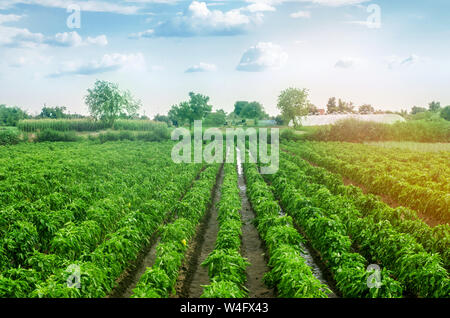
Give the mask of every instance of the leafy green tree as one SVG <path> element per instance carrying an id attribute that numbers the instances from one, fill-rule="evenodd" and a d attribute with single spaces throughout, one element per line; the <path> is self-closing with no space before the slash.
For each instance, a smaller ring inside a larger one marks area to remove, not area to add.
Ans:
<path id="1" fill-rule="evenodd" d="M 284 124 L 283 117 L 281 115 L 277 115 L 274 119 L 276 123 L 276 124 L 280 126 Z"/>
<path id="2" fill-rule="evenodd" d="M 58 107 L 60 106 L 53 107 L 50 107 L 44 106 L 41 111 L 41 112 L 38 117 L 42 118 L 46 118 L 57 119 L 67 118 L 69 116 L 65 113 L 67 109 L 65 106 Z"/>
<path id="3" fill-rule="evenodd" d="M 308 113 L 310 114 L 314 114 L 318 113 L 318 110 L 317 106 L 313 105 L 315 104 L 309 103 L 308 104 Z"/>
<path id="4" fill-rule="evenodd" d="M 445 107 L 441 110 L 440 117 L 448 121 L 450 121 L 450 105 Z"/>
<path id="5" fill-rule="evenodd" d="M 29 117 L 26 112 L 21 109 L 18 107 L 8 107 L 5 105 L 0 105 L 0 125 L 9 126 L 16 126 L 19 121 L 25 119 L 29 118 Z"/>
<path id="6" fill-rule="evenodd" d="M 195 120 L 202 120 L 212 111 L 212 106 L 208 104 L 209 100 L 209 97 L 191 92 L 189 94 L 190 100 L 187 102 L 182 102 L 178 105 L 174 105 L 169 112 L 169 117 L 174 123 L 176 125 L 187 123 L 191 126 Z"/>
<path id="7" fill-rule="evenodd" d="M 253 102 L 243 101 L 237 101 L 235 104 L 234 113 L 238 116 L 242 118 L 251 119 L 267 119 L 269 116 L 264 110 L 263 106 L 258 102 L 254 101 Z"/>
<path id="8" fill-rule="evenodd" d="M 359 107 L 358 112 L 362 114 L 372 113 L 376 110 L 369 104 L 364 104 Z"/>
<path id="9" fill-rule="evenodd" d="M 412 115 L 417 114 L 422 112 L 426 112 L 427 110 L 426 108 L 415 106 L 413 106 L 411 112 Z"/>
<path id="10" fill-rule="evenodd" d="M 298 126 L 297 116 L 298 117 L 304 116 L 308 115 L 308 107 L 309 103 L 308 98 L 308 90 L 306 89 L 289 88 L 282 91 L 278 98 L 278 102 L 277 107 L 281 110 L 281 114 L 285 123 L 289 123 L 292 119 L 294 126 Z"/>
<path id="11" fill-rule="evenodd" d="M 222 126 L 226 124 L 226 118 L 227 116 L 224 110 L 221 109 L 216 112 L 212 112 L 207 115 L 206 116 L 204 120 L 204 124 L 208 126 Z"/>
<path id="12" fill-rule="evenodd" d="M 343 113 L 348 112 L 352 113 L 354 110 L 354 106 L 352 102 L 346 102 L 340 99 L 338 101 L 338 108 L 337 106 L 338 111 Z"/>
<path id="13" fill-rule="evenodd" d="M 264 110 L 262 105 L 258 102 L 253 102 L 247 103 L 241 111 L 239 115 L 240 117 L 250 119 L 263 119 L 268 118 L 268 114 L 266 114 Z"/>
<path id="14" fill-rule="evenodd" d="M 436 112 L 440 110 L 441 108 L 440 102 L 431 101 L 433 102 L 429 103 L 429 111 L 434 112 Z"/>
<path id="15" fill-rule="evenodd" d="M 243 108 L 248 105 L 248 101 L 237 101 L 236 103 L 235 101 L 234 108 L 234 113 L 238 116 L 240 116 L 240 114 Z"/>
<path id="16" fill-rule="evenodd" d="M 170 120 L 169 116 L 157 114 L 154 118 L 153 120 L 156 121 L 160 122 L 164 122 L 168 124 L 168 125 L 170 124 Z"/>
<path id="17" fill-rule="evenodd" d="M 327 114 L 336 113 L 338 110 L 336 102 L 336 98 L 334 97 L 330 97 L 327 104 Z"/>
<path id="18" fill-rule="evenodd" d="M 137 112 L 141 105 L 140 101 L 135 100 L 129 91 L 121 91 L 117 84 L 105 81 L 97 80 L 93 89 L 88 89 L 88 95 L 85 96 L 85 102 L 88 106 L 91 116 L 97 120 L 103 121 L 112 126 L 117 118 L 122 115 L 133 117 L 136 116 Z"/>

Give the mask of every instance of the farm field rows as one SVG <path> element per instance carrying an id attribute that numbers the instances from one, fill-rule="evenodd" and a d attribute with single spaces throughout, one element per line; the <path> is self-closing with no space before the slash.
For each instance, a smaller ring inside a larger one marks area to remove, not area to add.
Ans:
<path id="1" fill-rule="evenodd" d="M 390 207 L 377 196 L 364 193 L 359 187 L 345 184 L 341 175 L 330 165 L 346 159 L 381 170 L 380 156 L 373 160 L 371 154 L 344 144 L 341 152 L 339 143 L 286 143 L 281 146 L 279 171 L 271 175 L 260 175 L 260 163 L 175 164 L 171 158 L 172 142 L 120 141 L 101 144 L 91 142 L 49 143 L 10 146 L 0 149 L 0 239 L 0 297 L 99 298 L 108 297 L 157 298 L 191 297 L 192 285 L 203 298 L 246 298 L 257 294 L 265 297 L 304 298 L 351 297 L 358 298 L 445 297 L 450 295 L 449 261 L 450 233 L 448 223 L 432 227 L 421 220 L 417 211 L 407 207 Z M 408 168 L 421 167 L 423 174 L 428 176 L 427 164 L 407 153 L 400 158 L 387 151 L 381 156 Z M 419 172 L 408 174 L 397 173 L 394 178 L 418 187 Z M 436 178 L 430 181 L 429 192 L 446 185 L 444 179 Z M 446 166 L 441 154 L 430 154 L 426 161 Z M 197 280 L 192 278 L 202 270 L 206 273 Z M 249 250 L 249 236 L 252 232 L 253 250 Z M 207 228 L 215 222 L 217 229 Z M 436 197 L 435 206 L 442 204 Z"/>
<path id="2" fill-rule="evenodd" d="M 422 297 L 446 297 L 449 292 L 449 276 L 443 264 L 443 257 L 448 262 L 448 232 L 444 233 L 447 244 L 442 250 L 443 254 L 427 252 L 414 236 L 408 233 L 407 226 L 402 228 L 403 217 L 386 208 L 382 210 L 382 204 L 375 208 L 377 201 L 359 192 L 354 193 L 354 187 L 346 187 L 338 182 L 337 178 L 323 169 L 314 167 L 302 160 L 291 161 L 290 155 L 285 155 L 279 172 L 271 177 L 275 188 L 286 209 L 309 236 L 313 244 L 319 251 L 324 261 L 330 266 L 338 287 L 344 293 L 358 291 L 358 286 L 362 287 L 361 292 L 368 292 L 363 283 L 364 279 L 358 284 L 357 278 L 368 274 L 363 271 L 359 275 L 354 273 L 345 278 L 346 269 L 338 266 L 348 266 L 352 271 L 370 264 L 377 264 L 382 268 L 381 275 L 385 282 L 380 289 L 370 289 L 382 297 L 398 297 L 402 295 L 414 295 Z M 432 248 L 432 242 L 428 242 L 425 235 L 422 241 L 429 243 L 428 247 Z M 367 210 L 363 212 L 364 204 Z M 399 218 L 395 223 L 395 216 Z"/>
<path id="3" fill-rule="evenodd" d="M 135 259 L 181 196 L 201 169 L 201 165 L 175 165 L 170 159 L 170 145 L 165 143 L 132 143 L 125 142 L 95 145 L 83 143 L 71 144 L 43 144 L 11 147 L 2 149 L 1 212 L 1 262 L 0 291 L 1 297 L 104 297 L 113 289 L 120 274 Z M 81 271 L 80 288 L 67 288 L 67 276 Z"/>
<path id="4" fill-rule="evenodd" d="M 325 168 L 363 186 L 367 192 L 384 196 L 400 205 L 416 210 L 424 219 L 436 223 L 444 224 L 450 222 L 450 153 L 446 152 L 432 153 L 426 153 L 371 146 L 361 144 L 325 142 L 309 142 L 305 143 L 288 143 L 284 149 L 305 159 L 312 163 Z"/>

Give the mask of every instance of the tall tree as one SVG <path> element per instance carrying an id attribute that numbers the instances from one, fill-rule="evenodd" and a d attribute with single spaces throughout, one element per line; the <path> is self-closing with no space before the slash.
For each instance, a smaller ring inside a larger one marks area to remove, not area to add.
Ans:
<path id="1" fill-rule="evenodd" d="M 277 107 L 281 110 L 281 114 L 285 123 L 289 123 L 292 119 L 294 126 L 299 126 L 298 117 L 304 116 L 308 115 L 308 107 L 309 103 L 308 98 L 308 90 L 306 89 L 289 88 L 282 91 L 278 98 L 278 102 Z"/>
<path id="2" fill-rule="evenodd" d="M 343 113 L 348 112 L 353 112 L 354 106 L 352 102 L 346 102 L 340 99 L 338 101 L 338 105 L 337 109 L 338 111 Z"/>
<path id="3" fill-rule="evenodd" d="M 18 107 L 8 107 L 5 105 L 0 105 L 0 125 L 9 126 L 16 126 L 19 121 L 23 119 L 25 119 L 29 117 L 26 112 L 21 109 Z"/>
<path id="4" fill-rule="evenodd" d="M 369 104 L 364 104 L 359 107 L 358 112 L 362 114 L 372 113 L 376 110 Z"/>
<path id="5" fill-rule="evenodd" d="M 200 120 L 204 119 L 206 115 L 210 113 L 212 109 L 212 106 L 208 104 L 209 100 L 209 97 L 191 92 L 189 94 L 190 100 L 187 102 L 182 102 L 178 105 L 174 105 L 169 112 L 169 116 L 176 126 L 177 125 L 188 123 L 191 127 L 195 120 Z"/>
<path id="6" fill-rule="evenodd" d="M 445 107 L 441 110 L 440 117 L 448 121 L 450 121 L 450 105 Z"/>
<path id="7" fill-rule="evenodd" d="M 240 114 L 243 108 L 247 105 L 248 105 L 248 101 L 236 101 L 234 105 L 234 113 L 238 116 L 240 116 Z"/>
<path id="8" fill-rule="evenodd" d="M 68 109 L 64 106 L 60 106 L 62 107 L 57 106 L 55 107 L 50 107 L 44 106 L 42 109 L 40 114 L 39 117 L 44 118 L 48 118 L 57 119 L 66 118 L 69 116 L 64 112 Z"/>
<path id="9" fill-rule="evenodd" d="M 97 80 L 93 89 L 88 89 L 88 95 L 85 96 L 85 102 L 88 106 L 91 116 L 98 120 L 106 121 L 111 127 L 120 114 L 125 114 L 129 116 L 135 116 L 135 115 L 140 107 L 140 102 L 134 99 L 129 91 L 121 91 L 118 86 L 119 85 L 110 82 Z"/>
<path id="10" fill-rule="evenodd" d="M 338 110 L 336 102 L 336 98 L 334 97 L 330 97 L 327 104 L 327 113 L 330 114 L 337 112 Z"/>
<path id="11" fill-rule="evenodd" d="M 433 102 L 429 103 L 429 111 L 434 112 L 436 112 L 440 110 L 441 108 L 440 102 L 431 101 Z"/>
<path id="12" fill-rule="evenodd" d="M 157 116 L 156 114 L 153 120 L 156 121 L 160 122 L 164 122 L 168 124 L 170 123 L 170 119 L 169 116 L 157 114 Z"/>
<path id="13" fill-rule="evenodd" d="M 248 104 L 244 106 L 239 115 L 240 117 L 250 119 L 263 119 L 268 117 L 268 116 L 265 112 L 262 105 L 258 102 L 253 101 L 255 102 L 246 103 Z"/>
<path id="14" fill-rule="evenodd" d="M 318 112 L 318 110 L 317 106 L 313 105 L 315 104 L 309 103 L 308 104 L 308 113 L 311 114 L 317 114 Z"/>
<path id="15" fill-rule="evenodd" d="M 412 115 L 423 112 L 426 112 L 427 110 L 427 109 L 423 107 L 413 106 L 411 112 Z"/>
<path id="16" fill-rule="evenodd" d="M 204 124 L 208 126 L 222 126 L 226 124 L 226 117 L 227 115 L 224 110 L 221 109 L 215 112 L 212 112 L 206 115 L 204 120 Z"/>

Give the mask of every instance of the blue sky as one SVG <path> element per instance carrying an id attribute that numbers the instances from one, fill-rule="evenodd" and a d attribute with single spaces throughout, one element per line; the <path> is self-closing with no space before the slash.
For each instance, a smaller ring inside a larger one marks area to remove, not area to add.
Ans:
<path id="1" fill-rule="evenodd" d="M 51 106 L 66 105 L 71 112 L 88 113 L 82 98 L 97 79 L 114 81 L 143 102 L 141 113 L 151 116 L 167 112 L 171 105 L 187 99 L 189 90 L 209 95 L 214 108 L 232 111 L 235 100 L 255 100 L 261 102 L 269 114 L 277 115 L 276 102 L 280 91 L 288 87 L 309 88 L 311 101 L 323 109 L 329 97 L 334 96 L 359 104 L 369 103 L 378 109 L 391 110 L 410 109 L 413 105 L 424 106 L 432 100 L 439 100 L 444 105 L 450 104 L 450 23 L 448 17 L 450 3 L 446 0 L 378 0 L 244 0 L 190 1 L 164 0 L 90 1 L 38 0 L 0 0 L 0 104 L 16 105 L 37 114 L 44 104 Z M 67 21 L 74 11 L 67 11 L 69 2 L 80 8 L 80 28 L 70 28 Z"/>

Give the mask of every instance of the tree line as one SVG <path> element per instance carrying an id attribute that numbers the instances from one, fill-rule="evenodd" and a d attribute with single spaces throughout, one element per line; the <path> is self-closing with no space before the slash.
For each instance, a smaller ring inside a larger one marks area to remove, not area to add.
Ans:
<path id="1" fill-rule="evenodd" d="M 282 91 L 278 97 L 277 108 L 281 111 L 280 115 L 271 117 L 266 113 L 262 104 L 256 101 L 236 101 L 232 112 L 228 114 L 222 109 L 213 112 L 209 97 L 198 93 L 190 92 L 188 100 L 172 106 L 166 115 L 157 114 L 153 119 L 160 122 L 165 122 L 170 126 L 192 125 L 195 120 L 202 120 L 205 125 L 217 126 L 246 124 L 249 120 L 255 123 L 260 120 L 270 120 L 277 125 L 288 124 L 293 121 L 295 127 L 300 124 L 299 119 L 304 116 L 321 113 L 319 108 L 310 102 L 308 89 L 290 88 Z M 116 119 L 149 119 L 146 115 L 140 116 L 138 112 L 142 105 L 140 101 L 134 98 L 129 91 L 120 89 L 117 84 L 105 81 L 97 80 L 93 88 L 89 89 L 84 101 L 88 107 L 91 119 L 103 121 L 111 127 Z M 7 126 L 16 126 L 20 120 L 32 118 L 66 119 L 87 117 L 76 114 L 69 114 L 65 106 L 48 107 L 44 105 L 39 115 L 33 117 L 18 107 L 9 107 L 0 104 L 0 125 Z M 393 113 L 389 112 L 376 111 L 371 104 L 363 104 L 357 108 L 353 103 L 331 97 L 326 106 L 326 114 L 345 113 L 358 113 L 362 114 L 379 113 Z M 433 101 L 425 108 L 416 106 L 412 108 L 411 115 L 423 114 L 436 114 L 446 120 L 450 120 L 450 106 L 441 107 L 440 102 Z M 406 110 L 398 113 L 403 116 L 407 115 Z"/>

